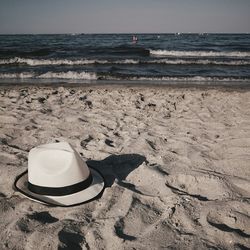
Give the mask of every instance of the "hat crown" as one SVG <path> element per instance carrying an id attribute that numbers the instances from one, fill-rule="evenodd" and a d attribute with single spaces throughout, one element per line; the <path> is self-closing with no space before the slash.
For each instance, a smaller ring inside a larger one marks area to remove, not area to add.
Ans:
<path id="1" fill-rule="evenodd" d="M 30 183 L 38 186 L 51 187 L 63 187 L 73 185 L 77 183 L 81 182 L 87 179 L 90 172 L 88 167 L 81 157 L 68 142 L 61 142 L 59 143 L 55 143 L 45 144 L 34 148 L 29 152 L 28 163 L 28 179 Z"/>

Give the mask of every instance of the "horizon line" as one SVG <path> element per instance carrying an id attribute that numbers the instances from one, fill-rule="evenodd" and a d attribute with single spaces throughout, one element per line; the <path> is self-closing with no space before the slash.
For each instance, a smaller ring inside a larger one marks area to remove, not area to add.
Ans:
<path id="1" fill-rule="evenodd" d="M 132 34 L 130 35 L 137 34 L 180 34 L 178 35 L 185 34 L 250 34 L 250 32 L 209 32 L 75 32 L 57 33 L 1 33 L 0 31 L 0 35 L 97 35 L 119 34 Z"/>

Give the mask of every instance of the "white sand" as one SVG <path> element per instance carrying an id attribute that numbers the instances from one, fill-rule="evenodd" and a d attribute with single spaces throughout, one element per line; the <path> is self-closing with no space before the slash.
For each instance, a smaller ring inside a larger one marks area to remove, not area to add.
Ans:
<path id="1" fill-rule="evenodd" d="M 0 92 L 0 249 L 163 249 L 250 249 L 250 92 L 212 90 L 130 87 L 112 87 L 93 88 L 41 88 L 33 87 L 8 90 L 1 87 Z M 12 189 L 15 177 L 27 168 L 27 154 L 30 149 L 40 144 L 64 140 L 69 142 L 88 160 L 88 164 L 99 169 L 104 175 L 108 185 L 101 198 L 90 203 L 75 207 L 68 208 L 50 207 L 28 200 Z"/>

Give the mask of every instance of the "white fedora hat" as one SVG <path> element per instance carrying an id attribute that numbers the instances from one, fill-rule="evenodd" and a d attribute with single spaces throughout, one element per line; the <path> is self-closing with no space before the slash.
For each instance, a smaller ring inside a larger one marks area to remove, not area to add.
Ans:
<path id="1" fill-rule="evenodd" d="M 103 176 L 96 170 L 87 166 L 80 156 L 70 144 L 66 142 L 46 144 L 34 148 L 29 152 L 28 161 L 28 170 L 17 177 L 14 184 L 17 190 L 30 199 L 47 204 L 61 206 L 71 206 L 80 204 L 89 201 L 93 199 L 104 190 L 105 184 Z"/>

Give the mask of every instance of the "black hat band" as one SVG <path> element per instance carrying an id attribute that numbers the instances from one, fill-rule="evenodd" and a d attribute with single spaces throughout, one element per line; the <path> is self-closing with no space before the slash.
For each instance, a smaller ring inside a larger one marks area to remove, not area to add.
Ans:
<path id="1" fill-rule="evenodd" d="M 91 172 L 88 177 L 88 178 L 83 181 L 69 186 L 59 187 L 51 187 L 39 186 L 28 182 L 28 189 L 32 192 L 40 195 L 57 196 L 63 196 L 68 195 L 79 192 L 87 188 L 91 185 L 93 178 Z"/>

